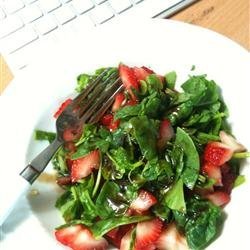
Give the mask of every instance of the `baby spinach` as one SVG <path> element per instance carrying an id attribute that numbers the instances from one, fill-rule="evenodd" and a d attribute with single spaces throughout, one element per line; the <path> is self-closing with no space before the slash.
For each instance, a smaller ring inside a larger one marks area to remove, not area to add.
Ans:
<path id="1" fill-rule="evenodd" d="M 183 161 L 184 167 L 183 165 L 183 170 L 181 174 L 181 177 L 184 183 L 188 188 L 193 189 L 194 186 L 198 177 L 200 168 L 200 160 L 199 155 L 193 142 L 190 136 L 182 129 L 178 127 L 176 135 L 175 144 L 180 146 L 183 150 L 184 154 Z"/>

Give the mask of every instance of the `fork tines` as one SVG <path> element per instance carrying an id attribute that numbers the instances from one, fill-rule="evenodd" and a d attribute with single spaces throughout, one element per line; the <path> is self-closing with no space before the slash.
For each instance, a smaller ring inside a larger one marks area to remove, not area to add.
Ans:
<path id="1" fill-rule="evenodd" d="M 78 117 L 85 123 L 94 123 L 98 122 L 103 115 L 112 104 L 117 93 L 121 91 L 123 87 L 121 80 L 118 75 L 117 71 L 112 72 L 111 68 L 107 68 L 96 78 L 91 82 L 88 85 L 73 101 L 70 106 L 68 110 L 72 111 L 76 109 L 78 110 Z"/>

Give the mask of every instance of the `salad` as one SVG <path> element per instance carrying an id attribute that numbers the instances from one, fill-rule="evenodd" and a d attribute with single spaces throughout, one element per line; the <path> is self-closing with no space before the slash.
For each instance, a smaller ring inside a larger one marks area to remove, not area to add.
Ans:
<path id="1" fill-rule="evenodd" d="M 74 250 L 107 249 L 111 245 L 122 250 L 155 250 L 204 249 L 219 236 L 224 217 L 223 207 L 230 202 L 232 189 L 244 182 L 244 176 L 240 174 L 241 160 L 249 156 L 249 152 L 232 135 L 227 121 L 228 111 L 220 93 L 220 89 L 213 80 L 207 79 L 206 75 L 191 75 L 181 86 L 181 91 L 177 90 L 175 85 L 177 76 L 174 71 L 163 76 L 146 67 L 131 67 L 121 63 L 117 68 L 110 68 L 103 80 L 109 75 L 119 75 L 125 88 L 123 92 L 118 93 L 112 106 L 97 124 L 85 124 L 81 135 L 73 142 L 69 142 L 59 149 L 52 160 L 58 176 L 57 181 L 64 191 L 55 204 L 66 222 L 55 230 L 55 236 L 58 241 Z M 76 90 L 80 92 L 105 69 L 97 69 L 94 74 L 82 74 L 78 76 Z M 36 139 L 54 140 L 55 134 L 43 131 L 36 131 Z M 55 114 L 56 118 L 72 100 L 67 99 Z"/>

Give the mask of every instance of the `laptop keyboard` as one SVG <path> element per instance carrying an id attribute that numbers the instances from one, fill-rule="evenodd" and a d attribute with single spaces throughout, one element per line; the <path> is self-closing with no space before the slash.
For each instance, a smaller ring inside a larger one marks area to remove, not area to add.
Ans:
<path id="1" fill-rule="evenodd" d="M 6 53 L 12 53 L 33 42 L 45 35 L 55 30 L 60 28 L 67 23 L 72 21 L 84 15 L 86 24 L 94 26 L 103 23 L 126 10 L 141 2 L 137 0 L 133 1 L 127 0 L 111 0 L 107 1 L 103 0 L 97 0 L 93 1 L 89 0 L 15 0 L 2 0 L 0 3 L 0 39 L 6 49 Z"/>
<path id="2" fill-rule="evenodd" d="M 59 30 L 71 30 L 70 26 L 82 30 L 86 28 L 91 28 L 106 22 L 121 14 L 130 12 L 137 9 L 148 5 L 148 9 L 154 9 L 156 1 L 161 5 L 166 4 L 166 1 L 158 0 L 151 1 L 151 6 L 148 0 L 0 0 L 0 49 L 8 63 L 14 71 L 21 68 L 29 63 L 30 58 L 34 57 L 34 51 L 39 51 L 39 45 L 46 41 L 49 41 L 50 37 L 55 37 Z M 189 2 L 192 0 L 168 0 L 167 3 L 169 8 L 183 2 Z"/>

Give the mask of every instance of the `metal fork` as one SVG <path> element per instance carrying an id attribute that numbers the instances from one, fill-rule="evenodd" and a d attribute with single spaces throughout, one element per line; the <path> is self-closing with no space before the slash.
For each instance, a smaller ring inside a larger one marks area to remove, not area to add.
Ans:
<path id="1" fill-rule="evenodd" d="M 1 202 L 0 225 L 2 224 L 12 210 L 19 198 L 30 186 L 44 170 L 55 153 L 63 143 L 71 141 L 75 139 L 81 135 L 83 127 L 85 123 L 97 123 L 103 115 L 112 104 L 117 93 L 121 91 L 123 88 L 121 81 L 116 71 L 110 74 L 110 68 L 105 70 L 88 85 L 66 108 L 57 119 L 56 124 L 56 129 L 57 131 L 55 140 L 46 148 L 21 171 L 19 178 L 17 178 L 12 182 L 15 185 L 12 190 L 8 190 L 8 193 L 5 198 L 5 202 Z M 73 136 L 70 139 L 65 137 L 65 130 Z"/>

